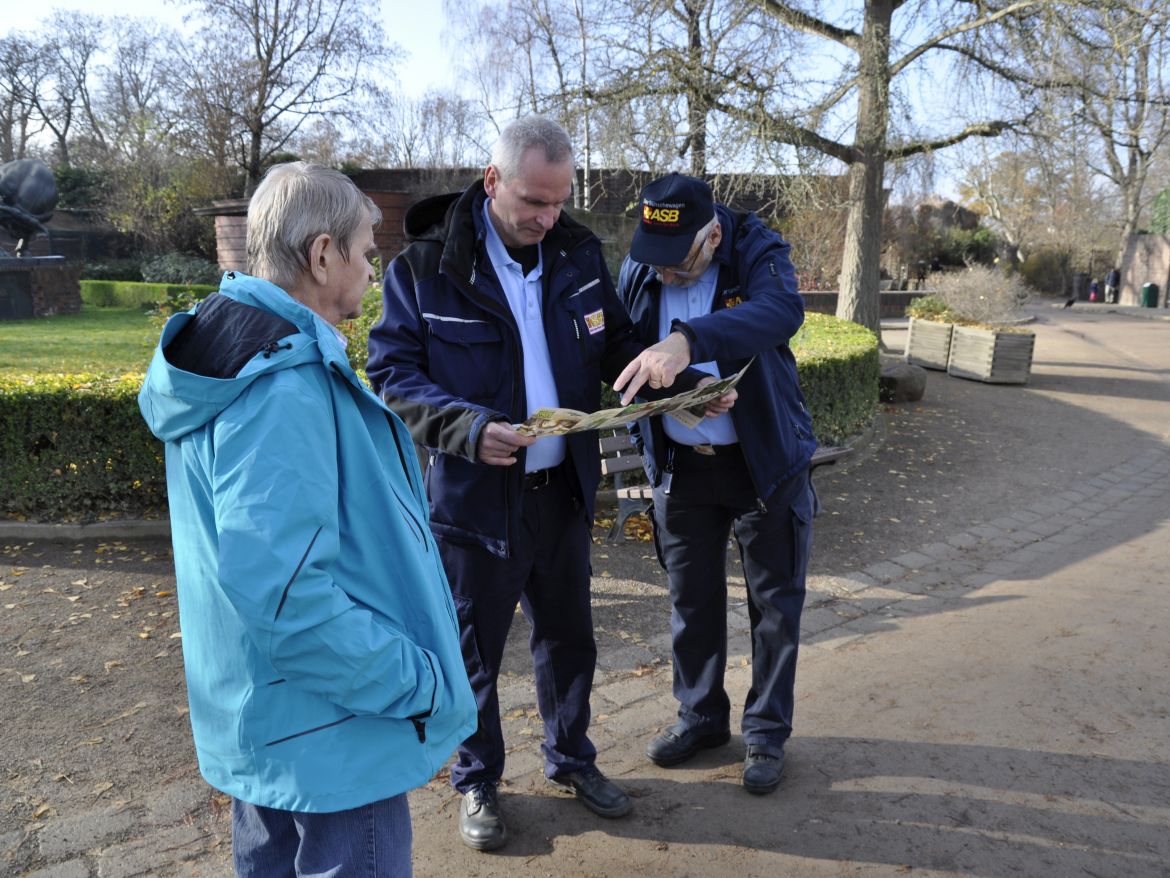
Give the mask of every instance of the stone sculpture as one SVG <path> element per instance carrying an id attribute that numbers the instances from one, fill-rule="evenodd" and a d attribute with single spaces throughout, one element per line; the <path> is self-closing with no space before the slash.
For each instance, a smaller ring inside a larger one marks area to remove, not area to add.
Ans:
<path id="1" fill-rule="evenodd" d="M 28 244 L 38 234 L 49 234 L 44 225 L 51 217 L 58 198 L 58 192 L 52 171 L 42 161 L 31 159 L 21 159 L 0 164 L 0 227 L 10 234 L 17 242 L 13 252 L 16 257 L 22 256 Z"/>

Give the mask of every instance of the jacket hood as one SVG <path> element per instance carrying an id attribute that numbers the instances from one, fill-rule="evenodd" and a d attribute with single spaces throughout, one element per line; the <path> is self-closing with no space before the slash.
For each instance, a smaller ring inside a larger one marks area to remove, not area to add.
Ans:
<path id="1" fill-rule="evenodd" d="M 445 236 L 443 231 L 446 225 L 446 220 L 451 204 L 460 198 L 463 193 L 455 192 L 429 197 L 415 203 L 409 207 L 404 217 L 403 226 L 407 242 L 425 240 L 442 241 Z"/>
<path id="2" fill-rule="evenodd" d="M 219 290 L 187 312 L 168 319 L 139 394 L 139 407 L 154 436 L 168 442 L 204 426 L 237 398 L 260 376 L 312 362 L 339 366 L 348 377 L 352 375 L 343 344 L 336 331 L 306 306 L 272 283 L 236 272 L 226 273 Z"/>

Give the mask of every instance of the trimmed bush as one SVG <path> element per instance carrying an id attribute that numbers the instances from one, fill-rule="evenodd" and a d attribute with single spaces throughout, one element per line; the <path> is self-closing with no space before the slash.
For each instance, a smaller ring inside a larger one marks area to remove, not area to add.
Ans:
<path id="1" fill-rule="evenodd" d="M 155 283 L 182 284 L 217 284 L 222 274 L 218 265 L 202 258 L 173 252 L 149 258 L 143 260 L 141 266 L 143 280 Z"/>
<path id="2" fill-rule="evenodd" d="M 821 444 L 842 444 L 871 425 L 878 404 L 880 365 L 878 338 L 874 333 L 861 325 L 828 315 L 806 312 L 804 325 L 790 343 L 796 359 L 802 389 L 812 417 L 814 433 Z"/>
<path id="3" fill-rule="evenodd" d="M 217 284 L 171 284 L 102 280 L 82 280 L 80 284 L 82 303 L 95 307 L 128 307 L 153 308 L 173 297 L 183 295 L 199 300 L 219 289 Z"/>
<path id="4" fill-rule="evenodd" d="M 143 375 L 44 374 L 0 378 L 0 514 L 46 520 L 92 520 L 110 516 L 156 516 L 165 512 L 165 470 L 162 445 L 147 430 L 136 404 Z M 792 341 L 804 393 L 808 401 L 817 438 L 824 444 L 836 444 L 868 427 L 877 407 L 879 370 L 877 337 L 861 326 L 826 315 L 808 313 L 804 327 Z M 379 299 L 369 296 L 362 317 L 349 324 L 350 337 L 364 348 L 363 330 L 379 316 Z M 603 405 L 617 405 L 611 391 L 606 387 Z M 352 356 L 364 366 L 365 354 L 351 349 Z"/>
<path id="5" fill-rule="evenodd" d="M 0 470 L 0 509 L 5 515 L 56 520 L 91 520 L 111 515 L 151 516 L 165 510 L 165 473 L 162 444 L 147 431 L 135 401 L 143 376 L 137 373 L 118 376 L 44 374 L 0 379 L 0 458 L 5 464 Z"/>
<path id="6" fill-rule="evenodd" d="M 81 279 L 86 280 L 105 280 L 141 282 L 143 279 L 139 259 L 106 259 L 97 261 L 89 260 L 83 261 L 81 267 Z"/>

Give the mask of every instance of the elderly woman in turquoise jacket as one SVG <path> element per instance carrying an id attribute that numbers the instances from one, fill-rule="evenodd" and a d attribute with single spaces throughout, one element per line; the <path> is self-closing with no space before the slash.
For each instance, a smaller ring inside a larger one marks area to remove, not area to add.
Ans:
<path id="1" fill-rule="evenodd" d="M 300 162 L 272 168 L 250 201 L 247 232 L 250 276 L 228 271 L 218 293 L 167 323 L 140 395 L 140 408 L 152 431 L 166 443 L 167 477 L 191 722 L 201 771 L 209 784 L 233 796 L 233 854 L 237 875 L 308 874 L 409 875 L 411 832 L 405 792 L 426 782 L 475 728 L 476 708 L 462 661 L 452 598 L 428 524 L 428 509 L 410 434 L 353 372 L 334 324 L 357 314 L 370 279 L 377 208 L 340 173 Z"/>

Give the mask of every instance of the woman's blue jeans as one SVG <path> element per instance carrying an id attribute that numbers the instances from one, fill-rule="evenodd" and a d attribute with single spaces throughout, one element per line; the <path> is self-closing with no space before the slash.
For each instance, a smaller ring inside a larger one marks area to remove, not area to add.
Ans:
<path id="1" fill-rule="evenodd" d="M 344 811 L 328 813 L 293 812 L 254 805 L 232 798 L 233 860 L 238 878 L 410 878 L 412 835 L 407 795 L 401 795 Z"/>

